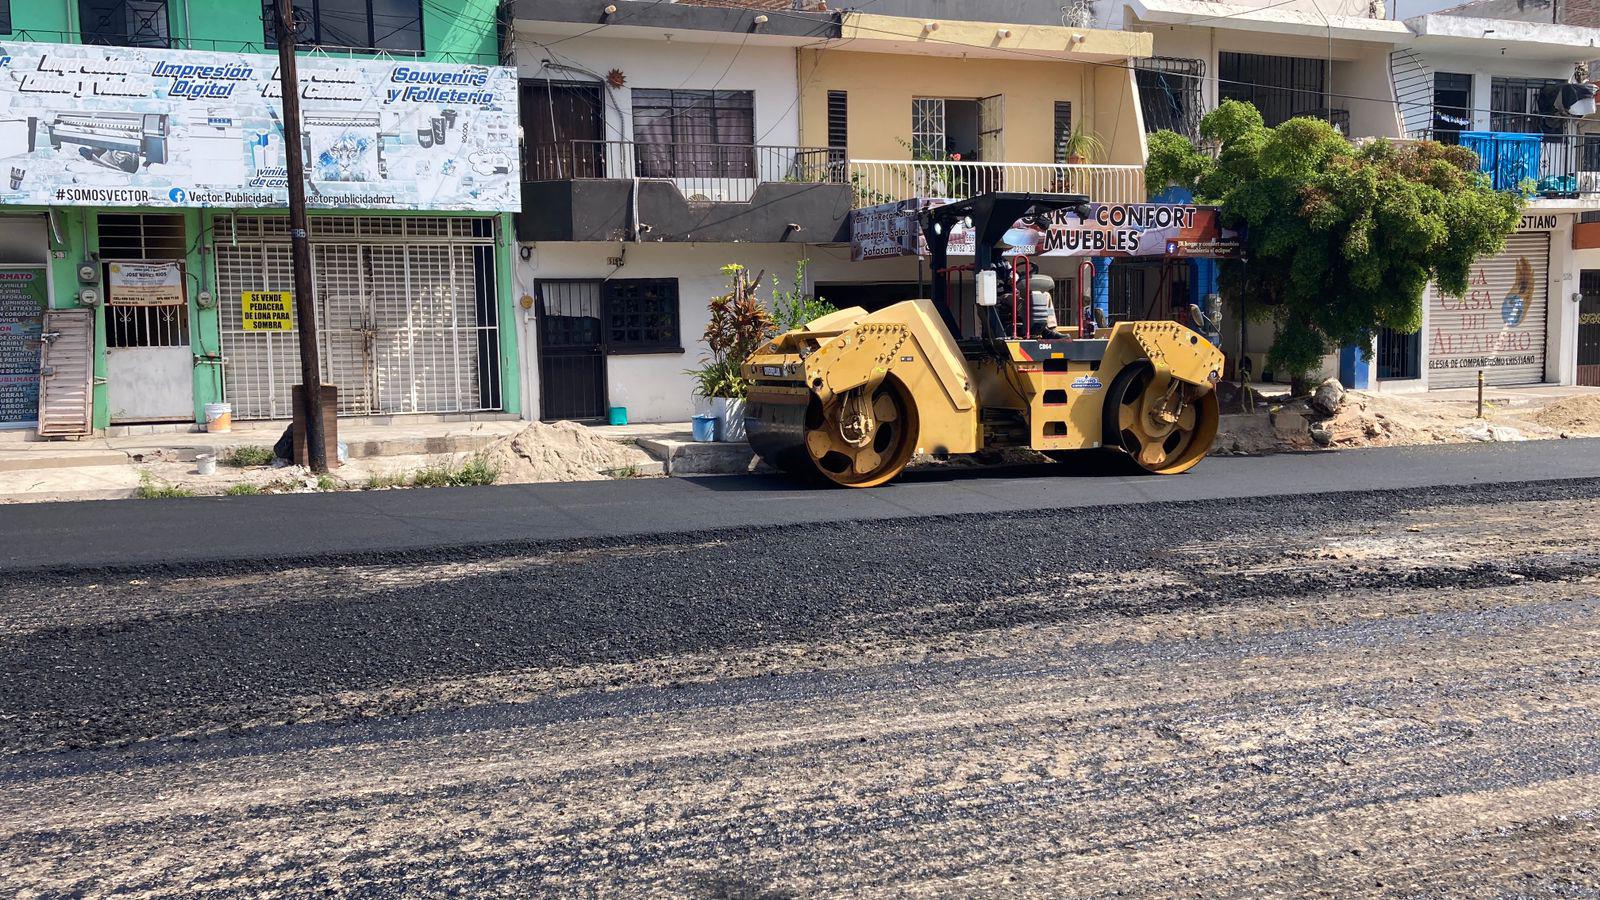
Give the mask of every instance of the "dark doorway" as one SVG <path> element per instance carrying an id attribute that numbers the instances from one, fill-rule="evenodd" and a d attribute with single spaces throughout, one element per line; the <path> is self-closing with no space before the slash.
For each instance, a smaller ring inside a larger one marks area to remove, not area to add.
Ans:
<path id="1" fill-rule="evenodd" d="M 1267 127 L 1274 127 L 1296 116 L 1325 117 L 1327 104 L 1327 72 L 1329 63 L 1321 59 L 1285 57 L 1223 51 L 1219 53 L 1218 90 L 1221 99 L 1234 99 L 1255 104 Z"/>
<path id="2" fill-rule="evenodd" d="M 525 79 L 519 85 L 520 112 L 525 148 L 524 178 L 535 181 L 606 177 L 606 158 L 604 136 L 604 102 L 600 85 L 596 83 L 578 83 Z"/>
<path id="3" fill-rule="evenodd" d="M 859 306 L 871 313 L 901 301 L 929 296 L 931 291 L 912 282 L 874 282 L 870 283 L 818 283 L 814 290 L 816 296 L 840 309 Z"/>
<path id="4" fill-rule="evenodd" d="M 536 309 L 539 343 L 541 418 L 547 421 L 561 420 L 590 421 L 602 419 L 606 413 L 606 358 L 603 347 L 603 320 L 602 283 L 598 281 L 540 281 L 537 287 Z"/>
<path id="5" fill-rule="evenodd" d="M 1576 382 L 1581 385 L 1600 386 L 1600 270 L 1583 270 L 1580 274 L 1580 304 L 1579 315 Z"/>
<path id="6" fill-rule="evenodd" d="M 1472 129 L 1472 100 L 1473 80 L 1470 74 L 1438 72 L 1434 77 L 1433 116 L 1432 126 L 1434 140 L 1448 144 L 1459 144 L 1460 131 Z"/>
<path id="7" fill-rule="evenodd" d="M 1396 332 L 1386 328 L 1379 331 L 1377 341 L 1377 379 L 1382 380 L 1399 380 L 1421 378 L 1420 359 L 1421 331 L 1408 334 Z"/>

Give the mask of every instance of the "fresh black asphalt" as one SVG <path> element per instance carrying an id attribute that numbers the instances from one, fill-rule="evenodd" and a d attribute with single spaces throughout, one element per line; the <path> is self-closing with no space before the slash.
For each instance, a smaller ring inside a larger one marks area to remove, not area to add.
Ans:
<path id="1" fill-rule="evenodd" d="M 219 498 L 34 504 L 0 507 L 0 570 L 127 566 L 233 560 L 313 559 L 340 555 L 684 533 L 827 522 L 859 521 L 1151 503 L 1600 478 L 1600 440 L 1566 440 L 1497 444 L 1472 444 L 1208 459 L 1191 473 L 1177 477 L 1132 476 L 1104 463 L 988 469 L 921 470 L 884 489 L 849 491 L 800 487 L 778 476 L 739 476 Z"/>

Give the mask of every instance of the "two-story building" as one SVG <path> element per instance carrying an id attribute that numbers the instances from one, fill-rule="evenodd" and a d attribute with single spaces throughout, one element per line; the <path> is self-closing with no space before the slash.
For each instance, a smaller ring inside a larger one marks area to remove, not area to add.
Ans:
<path id="1" fill-rule="evenodd" d="M 520 413 L 518 355 L 511 321 L 512 217 L 519 204 L 515 76 L 498 64 L 500 35 L 494 10 L 482 4 L 444 5 L 420 1 L 324 0 L 300 7 L 302 148 L 284 147 L 274 22 L 261 0 L 70 0 L 12 5 L 0 69 L 0 286 L 0 421 L 61 435 L 119 426 L 194 425 L 212 404 L 229 403 L 236 419 L 286 419 L 300 370 L 294 321 L 286 206 L 286 152 L 303 152 L 307 165 L 314 284 L 324 381 L 338 386 L 341 415 Z M 66 314 L 53 316 L 41 418 L 39 359 L 42 306 Z"/>
<path id="2" fill-rule="evenodd" d="M 1415 335 L 1380 335 L 1373 379 L 1385 389 L 1462 387 L 1475 384 L 1479 369 L 1489 384 L 1600 383 L 1600 328 L 1584 324 L 1584 310 L 1600 313 L 1600 256 L 1584 245 L 1582 223 L 1600 213 L 1600 119 L 1577 99 L 1588 94 L 1578 86 L 1592 77 L 1587 64 L 1600 53 L 1600 29 L 1592 0 L 1560 4 L 1544 0 L 1481 0 L 1405 20 L 1414 38 L 1396 52 L 1392 69 L 1397 103 L 1406 138 L 1426 138 L 1469 146 L 1479 154 L 1484 170 L 1498 188 L 1525 193 L 1527 199 L 1521 226 L 1500 254 L 1478 261 L 1466 296 L 1451 296 L 1430 285 L 1425 301 L 1423 330 Z M 1587 346 L 1587 368 L 1579 369 L 1580 346 Z"/>
<path id="3" fill-rule="evenodd" d="M 1236 0 L 1226 3 L 1191 0 L 1103 0 L 1074 7 L 1076 13 L 1153 35 L 1154 56 L 1135 62 L 1145 125 L 1195 136 L 1200 117 L 1224 98 L 1250 101 L 1270 126 L 1299 115 L 1325 118 L 1352 139 L 1434 139 L 1472 145 L 1497 188 L 1527 192 L 1527 216 L 1503 253 L 1481 262 L 1468 297 L 1451 297 L 1431 286 L 1425 298 L 1423 330 L 1413 335 L 1382 333 L 1365 359 L 1359 348 L 1348 348 L 1326 360 L 1325 369 L 1353 386 L 1397 390 L 1452 387 L 1475 383 L 1480 367 L 1491 385 L 1576 381 L 1579 342 L 1600 343 L 1600 335 L 1580 337 L 1580 282 L 1600 290 L 1600 272 L 1585 278 L 1575 225 L 1600 202 L 1600 143 L 1594 118 L 1570 114 L 1558 101 L 1580 66 L 1600 53 L 1594 0 L 1485 0 L 1398 21 L 1385 3 L 1362 0 Z M 1256 379 L 1273 376 L 1265 356 L 1273 337 L 1271 324 L 1241 322 L 1224 310 L 1223 346 L 1233 364 L 1247 359 Z M 1112 310 L 1135 309 L 1166 286 L 1135 263 L 1118 262 L 1111 269 Z M 1215 284 L 1210 265 L 1197 260 L 1185 274 L 1192 297 Z"/>
<path id="4" fill-rule="evenodd" d="M 1104 199 L 1141 200 L 1145 144 L 1129 59 L 1148 55 L 1148 36 L 1061 24 L 1060 12 L 1030 20 L 973 3 L 876 3 L 862 12 L 803 11 L 811 4 L 728 4 L 517 0 L 511 8 L 524 137 L 524 210 L 518 221 L 517 288 L 527 396 L 538 399 L 538 417 L 592 419 L 623 406 L 634 420 L 682 420 L 695 408 L 689 370 L 700 361 L 709 298 L 727 289 L 721 267 L 735 263 L 788 285 L 799 262 L 808 261 L 804 287 L 839 305 L 882 303 L 926 293 L 931 274 L 914 258 L 852 262 L 848 213 L 856 207 L 920 197 L 962 196 L 980 190 L 1082 190 Z M 1091 158 L 1067 162 L 1074 132 L 1094 135 Z M 1053 260 L 1063 296 L 1077 288 L 1072 260 Z"/>

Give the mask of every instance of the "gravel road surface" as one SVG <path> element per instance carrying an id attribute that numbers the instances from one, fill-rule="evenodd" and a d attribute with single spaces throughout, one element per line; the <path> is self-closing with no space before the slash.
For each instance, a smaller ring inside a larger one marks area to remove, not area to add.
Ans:
<path id="1" fill-rule="evenodd" d="M 202 562 L 0 574 L 0 894 L 11 896 L 493 896 L 762 898 L 1310 894 L 1600 897 L 1600 478 L 1524 483 L 1153 503 L 592 539 L 468 554 L 441 549 L 296 563 Z"/>

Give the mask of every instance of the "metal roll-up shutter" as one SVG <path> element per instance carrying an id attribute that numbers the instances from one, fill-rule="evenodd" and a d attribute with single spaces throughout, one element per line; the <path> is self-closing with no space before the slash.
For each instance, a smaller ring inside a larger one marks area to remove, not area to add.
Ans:
<path id="1" fill-rule="evenodd" d="M 43 315 L 41 343 L 39 409 L 37 431 L 40 436 L 82 436 L 92 433 L 94 342 L 94 313 L 89 309 L 50 310 Z"/>
<path id="2" fill-rule="evenodd" d="M 448 413 L 500 408 L 495 220 L 457 217 L 315 216 L 310 221 L 314 296 L 324 383 L 339 386 L 338 414 Z M 239 419 L 286 417 L 290 412 L 291 386 L 300 382 L 297 333 L 245 330 L 241 297 L 247 291 L 292 291 L 293 283 L 285 217 L 277 216 L 231 216 L 214 220 L 215 252 L 226 398 Z"/>
<path id="3" fill-rule="evenodd" d="M 1549 232 L 1520 232 L 1510 236 L 1502 253 L 1475 262 L 1470 275 L 1467 293 L 1462 296 L 1446 295 L 1435 284 L 1428 288 L 1428 382 L 1430 388 L 1474 386 L 1479 369 L 1484 372 L 1486 383 L 1493 385 L 1519 385 L 1543 382 L 1546 356 L 1550 237 Z"/>

